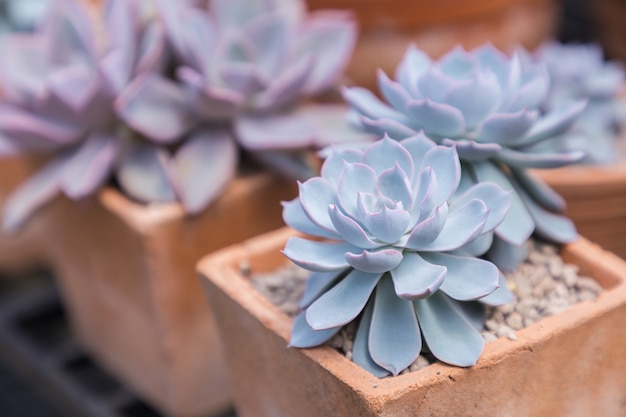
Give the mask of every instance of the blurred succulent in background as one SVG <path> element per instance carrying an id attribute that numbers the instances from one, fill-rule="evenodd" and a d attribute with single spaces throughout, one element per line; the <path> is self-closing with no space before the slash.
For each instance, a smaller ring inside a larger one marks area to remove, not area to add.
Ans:
<path id="1" fill-rule="evenodd" d="M 3 59 L 0 63 L 0 83 L 3 95 L 0 105 L 0 148 L 4 154 L 38 152 L 52 154 L 51 161 L 13 193 L 7 201 L 4 213 L 4 228 L 10 230 L 15 229 L 36 209 L 60 192 L 75 200 L 91 194 L 107 180 L 116 167 L 123 178 L 128 170 L 127 146 L 132 142 L 131 135 L 116 123 L 115 102 L 133 77 L 156 70 L 161 66 L 164 50 L 164 38 L 158 24 L 142 21 L 138 1 L 115 0 L 109 1 L 102 19 L 91 20 L 97 13 L 93 13 L 77 0 L 62 0 L 51 7 L 36 31 L 31 34 L 12 34 L 0 38 Z"/>
<path id="2" fill-rule="evenodd" d="M 177 138 L 199 125 L 210 126 L 213 130 L 206 130 L 207 140 L 223 143 L 219 147 L 231 149 L 222 156 L 232 166 L 236 166 L 238 145 L 297 177 L 306 178 L 314 174 L 305 166 L 299 166 L 286 151 L 325 145 L 344 138 L 349 140 L 361 137 L 344 123 L 342 110 L 336 106 L 323 108 L 318 105 L 296 106 L 302 99 L 324 91 L 336 83 L 351 55 L 356 37 L 356 26 L 351 14 L 340 11 L 322 11 L 306 14 L 303 1 L 268 0 L 215 0 L 209 3 L 208 9 L 180 5 L 168 0 L 159 0 L 158 8 L 167 29 L 167 35 L 177 59 L 174 77 L 152 74 L 137 81 L 134 87 L 124 98 L 121 114 L 129 125 L 148 136 L 167 141 Z M 232 123 L 232 130 L 219 129 L 226 122 Z M 224 176 L 215 166 L 214 177 Z M 153 116 L 155 111 L 159 113 L 158 121 Z"/>
<path id="3" fill-rule="evenodd" d="M 210 13 L 195 6 L 196 1 L 180 2 L 161 1 L 155 6 L 144 0 L 110 0 L 103 5 L 103 11 L 94 11 L 77 0 L 60 0 L 33 34 L 7 36 L 0 41 L 4 55 L 0 67 L 0 82 L 4 95 L 0 104 L 0 152 L 5 153 L 42 152 L 52 156 L 51 162 L 26 182 L 7 200 L 4 216 L 4 229 L 16 229 L 31 213 L 60 192 L 75 200 L 92 194 L 113 175 L 124 192 L 140 202 L 181 202 L 187 213 L 196 214 L 216 199 L 235 175 L 240 150 L 232 132 L 248 148 L 265 152 L 268 148 L 299 149 L 363 135 L 350 129 L 343 119 L 343 111 L 334 106 L 294 106 L 301 96 L 316 93 L 335 82 L 350 55 L 356 33 L 354 22 L 344 13 L 322 12 L 306 17 L 299 1 L 213 1 Z M 263 156 L 305 177 L 313 174 L 292 159 L 277 158 L 270 153 Z M 178 79 L 167 78 L 174 72 Z"/>
<path id="4" fill-rule="evenodd" d="M 20 32 L 33 30 L 52 2 L 52 0 L 0 0 L 0 33 L 18 31 Z"/>
<path id="5" fill-rule="evenodd" d="M 334 148 L 322 166 L 321 175 L 300 184 L 299 197 L 284 204 L 283 216 L 286 223 L 298 231 L 328 240 L 318 241 L 294 236 L 287 243 L 283 253 L 294 263 L 313 272 L 300 305 L 305 311 L 295 319 L 290 345 L 296 347 L 313 347 L 323 343 L 362 313 L 353 351 L 354 361 L 377 376 L 399 373 L 414 361 L 422 349 L 422 335 L 430 353 L 442 361 L 459 366 L 469 366 L 475 363 L 485 344 L 479 331 L 484 323 L 482 309 L 465 301 L 480 299 L 493 304 L 509 302 L 512 297 L 505 285 L 497 290 L 502 280 L 497 266 L 474 255 L 484 252 L 482 236 L 495 229 L 506 215 L 511 194 L 492 183 L 485 182 L 475 185 L 461 182 L 461 167 L 455 147 L 438 146 L 422 134 L 399 142 L 386 137 L 361 150 L 354 148 Z"/>
<path id="6" fill-rule="evenodd" d="M 587 106 L 576 123 L 557 140 L 541 143 L 537 146 L 546 151 L 562 151 L 581 150 L 587 153 L 582 163 L 593 164 L 609 164 L 615 162 L 619 155 L 618 147 L 620 139 L 619 135 L 624 133 L 626 126 L 626 105 L 621 97 L 624 86 L 625 75 L 622 63 L 604 61 L 601 46 L 593 44 L 561 44 L 554 41 L 541 46 L 534 57 L 537 61 L 545 63 L 551 76 L 551 81 L 549 93 L 543 105 L 546 112 L 574 99 L 588 99 Z"/>
<path id="7" fill-rule="evenodd" d="M 357 87 L 344 89 L 344 98 L 352 105 L 351 123 L 361 129 L 378 134 L 388 133 L 393 139 L 403 139 L 421 131 L 441 145 L 456 145 L 461 160 L 464 180 L 475 183 L 491 180 L 506 190 L 513 190 L 511 208 L 503 221 L 495 230 L 495 238 L 489 255 L 501 268 L 512 269 L 523 259 L 523 244 L 534 231 L 546 238 L 561 243 L 573 240 L 577 235 L 572 222 L 556 213 L 564 209 L 564 200 L 547 186 L 529 175 L 526 168 L 554 168 L 579 161 L 584 155 L 579 151 L 551 153 L 535 150 L 533 146 L 541 142 L 551 140 L 572 125 L 585 106 L 584 101 L 560 103 L 545 114 L 540 110 L 549 91 L 549 76 L 544 66 L 531 62 L 526 52 L 520 49 L 510 58 L 490 45 L 468 52 L 458 46 L 436 62 L 414 47 L 410 47 L 397 68 L 394 82 L 382 70 L 378 74 L 380 92 L 387 103 L 380 100 L 368 90 Z"/>

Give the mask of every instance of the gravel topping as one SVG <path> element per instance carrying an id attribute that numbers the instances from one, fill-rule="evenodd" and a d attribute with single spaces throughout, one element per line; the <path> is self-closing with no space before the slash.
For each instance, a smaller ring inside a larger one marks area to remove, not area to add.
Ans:
<path id="1" fill-rule="evenodd" d="M 564 263 L 558 252 L 558 247 L 549 243 L 532 240 L 528 242 L 528 257 L 515 271 L 505 274 L 509 287 L 516 296 L 516 300 L 504 306 L 487 308 L 485 327 L 482 333 L 486 343 L 502 338 L 517 339 L 516 332 L 546 317 L 561 313 L 570 307 L 580 302 L 595 300 L 602 290 L 599 284 L 591 278 L 579 275 L 578 266 Z M 253 287 L 292 318 L 299 312 L 298 302 L 302 295 L 309 272 L 295 265 L 291 264 L 285 267 L 267 274 L 252 274 L 251 280 Z M 350 360 L 352 357 L 352 346 L 356 331 L 356 326 L 354 322 L 346 326 L 328 342 Z M 401 373 L 417 371 L 436 361 L 430 354 L 423 354 L 407 369 Z"/>

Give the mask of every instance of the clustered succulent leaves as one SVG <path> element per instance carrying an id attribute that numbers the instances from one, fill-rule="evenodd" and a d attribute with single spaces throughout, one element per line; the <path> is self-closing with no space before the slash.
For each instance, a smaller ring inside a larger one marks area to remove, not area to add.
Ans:
<path id="1" fill-rule="evenodd" d="M 395 80 L 391 80 L 383 71 L 378 72 L 379 89 L 385 101 L 378 99 L 371 91 L 358 87 L 344 89 L 344 96 L 352 108 L 350 116 L 351 123 L 360 129 L 381 135 L 385 133 L 397 140 L 412 136 L 420 131 L 439 144 L 456 147 L 462 162 L 462 177 L 473 184 L 491 180 L 506 190 L 513 190 L 510 210 L 497 228 L 489 255 L 501 268 L 512 269 L 523 259 L 523 245 L 533 232 L 553 241 L 561 243 L 572 241 L 577 235 L 573 222 L 557 213 L 564 210 L 564 200 L 547 186 L 531 176 L 527 168 L 554 168 L 579 161 L 585 155 L 579 151 L 553 153 L 536 148 L 537 143 L 555 140 L 555 136 L 569 128 L 584 108 L 585 101 L 564 102 L 544 112 L 541 107 L 549 92 L 549 75 L 544 65 L 532 61 L 524 50 L 519 49 L 510 58 L 489 44 L 469 52 L 459 46 L 435 62 L 415 47 L 410 47 L 396 70 Z"/>
<path id="2" fill-rule="evenodd" d="M 619 154 L 619 146 L 620 136 L 626 128 L 626 106 L 621 98 L 625 76 L 623 65 L 617 62 L 604 60 L 601 46 L 594 44 L 563 44 L 555 42 L 550 42 L 541 46 L 533 58 L 547 66 L 551 79 L 550 89 L 543 106 L 546 111 L 559 107 L 563 103 L 576 99 L 587 99 L 587 106 L 574 125 L 557 140 L 549 141 L 539 144 L 543 149 L 557 151 L 583 150 L 586 154 L 583 163 L 605 165 L 615 162 Z"/>
<path id="3" fill-rule="evenodd" d="M 356 34 L 355 24 L 347 13 L 322 11 L 306 15 L 302 2 L 275 0 L 215 0 L 201 7 L 197 1 L 177 2 L 168 1 L 116 0 L 105 1 L 104 12 L 91 13 L 80 0 L 59 0 L 33 34 L 4 36 L 0 41 L 4 55 L 0 67 L 0 80 L 3 96 L 0 102 L 0 150 L 3 154 L 40 152 L 51 156 L 51 161 L 22 185 L 6 202 L 4 224 L 6 230 L 16 229 L 38 208 L 60 192 L 75 200 L 92 194 L 113 176 L 123 190 L 139 202 L 181 202 L 187 213 L 196 214 L 217 198 L 236 173 L 240 146 L 258 151 L 261 157 L 301 176 L 311 175 L 286 151 L 324 145 L 343 138 L 356 139 L 359 135 L 338 133 L 343 115 L 336 107 L 300 106 L 298 101 L 331 86 L 337 80 L 351 52 Z"/>
<path id="4" fill-rule="evenodd" d="M 301 232 L 324 239 L 320 241 L 297 237 L 290 238 L 283 253 L 297 265 L 313 271 L 300 304 L 304 311 L 295 319 L 291 340 L 292 347 L 310 347 L 324 343 L 345 325 L 360 317 L 353 355 L 355 362 L 376 375 L 398 374 L 415 360 L 425 344 L 433 355 L 444 362 L 461 366 L 473 365 L 482 351 L 484 342 L 479 331 L 483 324 L 482 309 L 467 301 L 481 299 L 494 305 L 510 301 L 511 295 L 502 283 L 499 269 L 490 262 L 476 257 L 486 250 L 483 237 L 495 230 L 506 215 L 512 194 L 489 182 L 474 184 L 462 180 L 460 163 L 455 146 L 439 146 L 422 134 L 398 142 L 386 137 L 361 150 L 356 148 L 334 148 L 322 166 L 321 175 L 301 183 L 299 197 L 284 204 L 283 216 L 286 224 Z"/>

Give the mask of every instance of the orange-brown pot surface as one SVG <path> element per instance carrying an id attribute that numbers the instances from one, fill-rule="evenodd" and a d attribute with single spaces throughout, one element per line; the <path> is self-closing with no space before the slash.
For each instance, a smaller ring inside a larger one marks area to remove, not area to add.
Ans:
<path id="1" fill-rule="evenodd" d="M 239 269 L 242 262 L 254 272 L 266 272 L 280 267 L 286 262 L 280 251 L 294 231 L 282 229 L 223 250 L 203 259 L 197 266 L 212 308 L 220 312 L 218 322 L 235 390 L 235 403 L 240 417 L 296 416 L 301 417 L 332 416 L 336 417 L 483 416 L 623 416 L 625 412 L 626 386 L 626 262 L 582 238 L 562 250 L 565 261 L 578 264 L 583 274 L 594 277 L 606 289 L 596 301 L 579 304 L 558 315 L 547 318 L 517 332 L 518 340 L 501 339 L 487 344 L 478 364 L 470 368 L 459 368 L 435 363 L 419 371 L 391 378 L 377 379 L 328 346 L 302 350 L 287 348 L 292 321 L 253 289 Z"/>
<path id="2" fill-rule="evenodd" d="M 199 215 L 186 218 L 179 204 L 140 205 L 129 200 L 114 189 L 106 189 L 94 198 L 76 203 L 62 199 L 63 212 L 53 220 L 57 243 L 50 251 L 73 331 L 90 354 L 137 393 L 166 415 L 178 417 L 200 417 L 229 408 L 231 403 L 230 388 L 213 319 L 195 272 L 195 263 L 204 254 L 282 225 L 280 201 L 295 197 L 295 184 L 283 182 L 269 174 L 257 174 L 234 181 L 224 195 Z"/>

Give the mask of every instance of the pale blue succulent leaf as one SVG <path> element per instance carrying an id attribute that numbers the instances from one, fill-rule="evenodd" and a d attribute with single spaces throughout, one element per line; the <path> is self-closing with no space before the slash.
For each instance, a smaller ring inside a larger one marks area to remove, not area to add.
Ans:
<path id="1" fill-rule="evenodd" d="M 39 209 L 60 193 L 60 184 L 63 174 L 65 159 L 65 154 L 49 162 L 42 168 L 33 174 L 8 195 L 4 204 L 2 214 L 3 230 L 9 233 L 14 233 Z"/>
<path id="2" fill-rule="evenodd" d="M 357 25 L 353 15 L 350 11 L 340 10 L 320 10 L 309 13 L 302 28 L 298 48 L 299 54 L 312 54 L 315 58 L 313 68 L 309 75 L 304 90 L 307 94 L 315 94 L 333 86 L 337 83 L 349 61 L 357 41 L 358 33 Z"/>
<path id="3" fill-rule="evenodd" d="M 392 201 L 401 203 L 404 210 L 408 209 L 412 206 L 413 200 L 412 191 L 410 187 L 410 181 L 411 175 L 398 165 L 390 168 L 380 174 L 378 178 L 378 189 L 384 196 L 392 200 Z M 409 169 L 413 167 L 410 166 Z"/>
<path id="4" fill-rule="evenodd" d="M 403 258 L 403 254 L 402 251 L 395 248 L 386 247 L 381 249 L 357 251 L 353 252 L 345 251 L 345 259 L 348 264 L 358 270 L 369 273 L 383 273 L 389 271 L 399 265 Z"/>
<path id="5" fill-rule="evenodd" d="M 406 103 L 412 99 L 412 98 L 400 83 L 390 80 L 386 73 L 381 68 L 377 72 L 377 80 L 379 89 L 387 102 L 391 104 L 391 106 L 402 113 L 406 113 Z"/>
<path id="6" fill-rule="evenodd" d="M 549 78 L 547 73 L 539 73 L 523 85 L 513 96 L 507 107 L 508 111 L 513 112 L 522 111 L 526 109 L 532 109 L 539 108 L 545 100 L 549 87 Z"/>
<path id="7" fill-rule="evenodd" d="M 407 230 L 411 220 L 409 212 L 403 209 L 393 209 L 383 206 L 382 210 L 378 212 L 370 214 L 364 217 L 363 222 L 369 232 L 374 237 L 378 240 L 387 243 L 392 244 L 398 241 L 404 235 Z M 369 247 L 358 245 L 368 250 Z"/>
<path id="8" fill-rule="evenodd" d="M 368 343 L 370 354 L 374 362 L 394 375 L 398 375 L 403 370 L 411 365 L 420 353 L 422 346 L 422 342 L 419 328 L 412 302 L 398 298 L 394 289 L 391 277 L 385 276 L 380 282 L 376 289 L 374 305 Z"/>
<path id="9" fill-rule="evenodd" d="M 357 124 L 351 123 L 355 127 L 378 136 L 381 137 L 388 135 L 393 138 L 399 140 L 410 137 L 416 134 L 415 130 L 395 120 L 382 118 L 374 120 L 363 116 L 359 116 L 359 120 Z"/>
<path id="10" fill-rule="evenodd" d="M 372 293 L 380 280 L 382 273 L 368 273 L 356 270 L 350 272 L 335 285 L 314 301 L 306 310 L 306 319 L 312 329 L 319 330 L 324 330 L 347 324 L 356 318 L 363 310 Z"/>
<path id="11" fill-rule="evenodd" d="M 383 118 L 397 121 L 403 123 L 408 124 L 409 120 L 406 116 L 395 110 L 381 101 L 370 91 L 361 87 L 343 87 L 342 92 L 344 100 L 352 106 L 352 108 L 364 116 L 373 119 Z"/>
<path id="12" fill-rule="evenodd" d="M 374 305 L 371 299 L 366 306 L 361 317 L 356 334 L 354 342 L 352 360 L 358 365 L 375 376 L 381 378 L 389 375 L 389 371 L 377 365 L 371 357 L 369 350 L 369 337 Z"/>
<path id="13" fill-rule="evenodd" d="M 282 203 L 283 209 L 283 219 L 286 225 L 296 230 L 309 235 L 336 240 L 340 237 L 338 233 L 333 230 L 329 230 L 321 227 L 312 221 L 306 213 L 303 208 L 299 198 L 296 198 L 290 201 Z"/>
<path id="14" fill-rule="evenodd" d="M 362 157 L 363 153 L 361 150 L 353 148 L 343 149 L 336 147 L 332 147 L 329 154 L 325 159 L 321 169 L 321 176 L 329 181 L 336 181 L 340 176 L 344 166 L 344 161 L 350 163 L 362 162 Z"/>
<path id="15" fill-rule="evenodd" d="M 318 346 L 328 341 L 341 330 L 342 325 L 332 329 L 318 330 L 313 330 L 306 320 L 305 313 L 301 312 L 294 320 L 292 327 L 289 347 L 302 348 L 309 348 Z"/>
<path id="16" fill-rule="evenodd" d="M 112 133 L 96 131 L 90 134 L 78 148 L 67 159 L 60 182 L 60 188 L 69 198 L 77 200 L 92 194 L 110 178 L 120 149 L 120 138 Z"/>
<path id="17" fill-rule="evenodd" d="M 487 117 L 483 123 L 473 135 L 477 140 L 483 143 L 494 143 L 506 145 L 516 140 L 526 134 L 536 122 L 538 118 L 538 112 L 533 110 L 524 109 L 517 112 L 509 113 L 494 113 Z"/>
<path id="18" fill-rule="evenodd" d="M 175 193 L 188 214 L 197 214 L 205 209 L 222 194 L 230 182 L 234 179 L 239 158 L 236 144 L 230 133 L 224 129 L 201 128 L 194 131 L 183 143 L 174 156 L 169 162 L 168 171 Z"/>
<path id="19" fill-rule="evenodd" d="M 121 187 L 127 194 L 141 202 L 171 202 L 177 199 L 171 183 L 168 171 L 169 155 L 165 150 L 147 142 L 143 143 L 138 142 L 130 145 L 122 155 L 115 175 Z"/>
<path id="20" fill-rule="evenodd" d="M 498 266 L 501 270 L 508 271 L 513 271 L 523 262 L 527 254 L 526 246 L 522 244 L 518 245 L 512 244 L 496 235 L 494 237 L 492 245 L 486 255 L 486 258 Z"/>
<path id="21" fill-rule="evenodd" d="M 345 254 L 351 251 L 357 251 L 359 249 L 348 243 L 336 243 L 312 241 L 297 237 L 292 237 L 288 241 L 283 251 L 284 255 L 297 265 L 308 270 L 320 272 L 326 272 L 342 270 L 349 266 L 345 258 Z"/>
<path id="22" fill-rule="evenodd" d="M 425 253 L 421 256 L 428 262 L 445 267 L 447 271 L 445 278 L 439 289 L 452 298 L 461 301 L 466 301 L 475 300 L 485 296 L 493 292 L 498 286 L 500 272 L 496 266 L 490 262 L 469 256 L 460 256 L 443 253 Z"/>
<path id="23" fill-rule="evenodd" d="M 340 270 L 342 271 L 319 272 L 312 272 L 306 281 L 305 289 L 298 305 L 300 309 L 305 309 L 308 307 L 324 293 L 332 287 L 337 281 L 345 276 L 348 270 Z"/>
<path id="24" fill-rule="evenodd" d="M 526 242 L 533 232 L 535 227 L 533 219 L 521 198 L 516 192 L 511 193 L 511 200 L 509 210 L 502 221 L 495 230 L 497 235 L 515 245 L 519 246 Z M 484 162 L 473 164 L 473 169 L 477 177 L 477 182 L 493 182 L 505 191 L 512 191 L 513 187 L 510 178 L 489 160 Z"/>
<path id="25" fill-rule="evenodd" d="M 142 133 L 148 138 L 158 143 L 171 143 L 177 141 L 195 125 L 197 121 L 189 107 L 190 96 L 178 85 L 156 74 L 150 74 L 136 77 L 116 102 L 116 111 L 119 116 L 134 129 Z"/>
<path id="26" fill-rule="evenodd" d="M 444 102 L 460 110 L 465 118 L 465 125 L 468 130 L 473 130 L 487 117 L 494 112 L 500 103 L 501 91 L 500 87 L 494 74 L 486 71 L 482 73 L 476 78 L 458 82 L 447 91 Z"/>
<path id="27" fill-rule="evenodd" d="M 353 219 L 346 215 L 335 205 L 331 205 L 329 208 L 329 215 L 335 229 L 342 239 L 354 245 L 354 246 L 366 249 L 373 249 L 382 246 L 382 244 L 371 239 L 361 225 Z M 367 231 L 371 233 L 371 229 Z M 374 234 L 375 237 L 378 237 Z"/>
<path id="28" fill-rule="evenodd" d="M 396 69 L 394 76 L 401 84 L 407 88 L 409 93 L 415 98 L 420 97 L 418 87 L 419 77 L 430 67 L 432 62 L 428 55 L 411 44 L 408 48 Z"/>
<path id="29" fill-rule="evenodd" d="M 435 208 L 426 219 L 420 221 L 413 229 L 406 239 L 407 240 L 401 243 L 408 248 L 426 248 L 434 242 L 440 234 L 448 217 L 448 204 L 443 204 L 440 206 Z"/>
<path id="30" fill-rule="evenodd" d="M 333 231 L 334 227 L 328 213 L 328 207 L 332 204 L 338 204 L 335 188 L 326 178 L 315 177 L 308 180 L 303 183 L 299 183 L 299 189 L 300 201 L 305 212 L 311 220 L 318 226 L 328 230 Z"/>
<path id="31" fill-rule="evenodd" d="M 433 193 L 433 202 L 436 207 L 449 199 L 455 192 L 459 184 L 461 175 L 461 168 L 459 159 L 456 150 L 452 148 L 443 146 L 438 146 L 428 151 L 424 156 L 421 168 L 422 170 L 428 167 L 431 167 L 436 177 L 437 183 L 436 192 Z"/>
<path id="32" fill-rule="evenodd" d="M 530 130 L 523 136 L 511 144 L 518 147 L 529 146 L 558 135 L 562 133 L 572 126 L 572 125 L 578 118 L 588 103 L 584 101 L 575 101 L 551 111 L 538 120 Z"/>
<path id="33" fill-rule="evenodd" d="M 419 101 L 413 101 L 407 104 L 407 110 L 411 118 L 410 127 L 422 129 L 428 135 L 432 134 L 437 137 L 455 137 L 461 135 L 465 129 L 465 122 L 461 111 L 447 104 L 441 103 L 437 103 L 427 98 Z"/>
<path id="34" fill-rule="evenodd" d="M 383 172 L 392 168 L 396 165 L 408 176 L 407 180 L 411 178 L 413 174 L 413 161 L 407 149 L 401 144 L 385 135 L 382 139 L 376 141 L 370 146 L 366 150 L 363 154 L 363 162 L 373 168 L 376 174 L 380 176 Z"/>
<path id="35" fill-rule="evenodd" d="M 419 251 L 438 252 L 456 250 L 477 237 L 481 232 L 487 220 L 489 211 L 485 203 L 479 200 L 471 200 L 471 201 L 455 210 L 448 213 L 447 219 L 440 232 L 433 242 L 428 243 L 409 238 L 405 247 Z"/>
<path id="36" fill-rule="evenodd" d="M 548 169 L 557 168 L 573 164 L 582 160 L 586 154 L 582 151 L 577 151 L 554 153 L 533 153 L 513 150 L 511 149 L 504 149 L 497 155 L 497 160 L 514 167 L 518 167 L 544 169 Z"/>
<path id="37" fill-rule="evenodd" d="M 474 365 L 482 352 L 484 347 L 484 341 L 482 336 L 475 328 L 472 321 L 460 307 L 458 303 L 439 291 L 426 299 L 413 301 L 414 306 L 425 343 L 433 355 L 443 362 L 457 366 L 466 367 Z"/>
<path id="38" fill-rule="evenodd" d="M 343 210 L 354 218 L 358 218 L 359 211 L 357 198 L 359 193 L 365 193 L 377 195 L 377 181 L 376 174 L 373 168 L 363 163 L 346 163 L 337 184 L 337 197 Z"/>
<path id="39" fill-rule="evenodd" d="M 402 261 L 398 266 L 390 271 L 397 296 L 403 299 L 410 300 L 425 298 L 431 295 L 438 290 L 447 277 L 447 267 L 437 261 L 428 261 L 425 254 L 420 254 L 413 252 L 406 252 Z"/>
<path id="40" fill-rule="evenodd" d="M 444 102 L 447 93 L 455 84 L 455 80 L 452 78 L 443 74 L 438 67 L 432 67 L 423 73 L 423 74 L 416 83 L 420 96 L 421 97 L 426 98 L 427 97 L 437 102 Z"/>
<path id="41" fill-rule="evenodd" d="M 505 191 L 494 183 L 488 182 L 480 182 L 469 189 L 462 194 L 456 195 L 452 201 L 451 210 L 458 205 L 462 205 L 474 199 L 484 201 L 490 210 L 487 222 L 485 224 L 483 231 L 490 231 L 496 228 L 502 222 L 510 207 L 511 197 L 512 191 Z"/>
<path id="42" fill-rule="evenodd" d="M 507 304 L 515 300 L 515 296 L 509 288 L 504 274 L 500 273 L 499 278 L 498 284 L 498 288 L 487 296 L 481 298 L 479 301 L 484 304 L 491 306 L 499 306 Z"/>
<path id="43" fill-rule="evenodd" d="M 541 206 L 549 211 L 556 212 L 564 212 L 566 208 L 566 203 L 564 198 L 560 195 L 541 179 L 532 173 L 524 169 L 520 169 L 511 167 L 511 171 L 518 185 L 527 192 L 529 196 Z"/>

